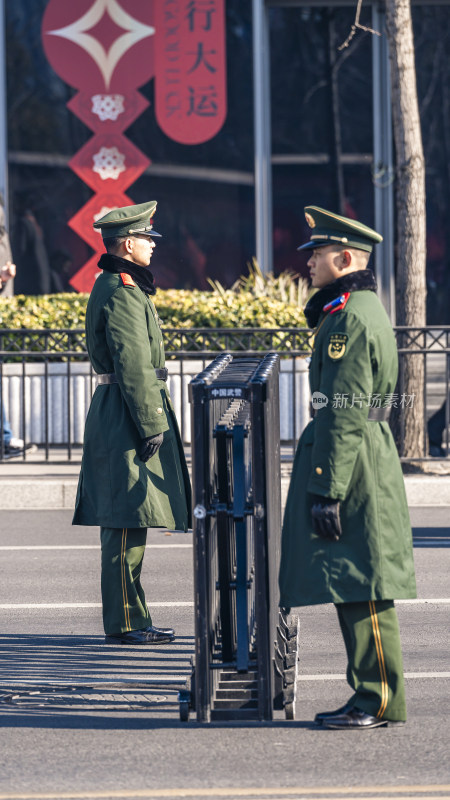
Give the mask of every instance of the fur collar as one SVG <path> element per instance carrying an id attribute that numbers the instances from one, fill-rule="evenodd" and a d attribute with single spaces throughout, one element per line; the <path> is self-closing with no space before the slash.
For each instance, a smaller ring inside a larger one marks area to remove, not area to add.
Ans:
<path id="1" fill-rule="evenodd" d="M 110 253 L 103 253 L 99 261 L 98 265 L 101 269 L 115 274 L 122 273 L 126 273 L 131 276 L 139 288 L 148 295 L 152 295 L 156 294 L 156 288 L 154 284 L 154 279 L 152 274 L 148 268 L 140 266 L 128 260 Z"/>
<path id="2" fill-rule="evenodd" d="M 304 310 L 305 316 L 309 327 L 312 328 L 316 327 L 324 306 L 344 292 L 362 291 L 367 290 L 377 292 L 377 286 L 374 274 L 370 268 L 363 270 L 358 270 L 347 274 L 339 278 L 318 291 L 310 298 Z"/>

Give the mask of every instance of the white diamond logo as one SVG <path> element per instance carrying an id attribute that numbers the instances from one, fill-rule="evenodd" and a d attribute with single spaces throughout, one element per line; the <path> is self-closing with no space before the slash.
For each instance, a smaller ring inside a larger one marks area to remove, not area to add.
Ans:
<path id="1" fill-rule="evenodd" d="M 75 43 L 86 51 L 95 61 L 104 79 L 106 87 L 108 88 L 115 69 L 123 55 L 134 45 L 146 38 L 155 34 L 155 29 L 134 18 L 124 10 L 116 0 L 95 0 L 90 9 L 78 20 L 58 30 L 48 31 L 49 35 L 62 37 Z M 116 25 L 123 29 L 124 33 L 115 40 L 107 51 L 95 37 L 88 33 L 102 18 L 106 12 Z"/>

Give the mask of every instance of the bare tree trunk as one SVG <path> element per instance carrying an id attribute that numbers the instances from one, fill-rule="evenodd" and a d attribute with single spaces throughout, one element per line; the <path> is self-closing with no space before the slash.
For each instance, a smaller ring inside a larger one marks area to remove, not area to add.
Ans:
<path id="1" fill-rule="evenodd" d="M 390 51 L 393 117 L 397 167 L 396 200 L 397 210 L 397 325 L 423 327 L 426 322 L 426 279 L 425 170 L 416 83 L 415 62 L 410 0 L 386 0 L 387 33 Z M 400 392 L 409 396 L 414 395 L 414 407 L 405 409 L 402 425 L 404 436 L 403 457 L 420 457 L 423 453 L 424 429 L 424 361 L 420 355 L 405 355 L 401 371 Z M 404 337 L 400 337 L 400 345 L 404 344 Z"/>
<path id="2" fill-rule="evenodd" d="M 339 64 L 336 53 L 335 11 L 328 8 L 327 13 L 328 72 L 329 80 L 329 100 L 331 112 L 330 137 L 330 160 L 333 174 L 334 200 L 334 206 L 341 215 L 346 214 L 345 199 L 344 173 L 342 159 L 342 136 L 340 116 L 339 89 L 338 79 L 339 75 Z"/>

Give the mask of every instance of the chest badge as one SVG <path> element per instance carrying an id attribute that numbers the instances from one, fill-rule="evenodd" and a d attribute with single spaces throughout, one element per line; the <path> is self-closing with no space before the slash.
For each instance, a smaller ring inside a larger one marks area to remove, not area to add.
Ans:
<path id="1" fill-rule="evenodd" d="M 329 336 L 328 353 L 329 357 L 334 360 L 338 360 L 344 356 L 346 350 L 346 346 L 348 338 L 347 334 L 343 333 L 334 333 Z"/>

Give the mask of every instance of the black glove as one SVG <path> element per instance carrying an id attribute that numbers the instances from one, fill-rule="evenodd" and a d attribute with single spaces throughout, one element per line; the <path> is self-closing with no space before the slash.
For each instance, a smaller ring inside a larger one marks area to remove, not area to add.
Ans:
<path id="1" fill-rule="evenodd" d="M 338 541 L 342 534 L 340 515 L 340 501 L 331 498 L 313 495 L 313 504 L 311 510 L 313 529 L 316 534 L 320 537 L 334 541 Z"/>
<path id="2" fill-rule="evenodd" d="M 157 453 L 163 442 L 163 433 L 160 433 L 153 436 L 143 439 L 138 453 L 140 460 L 145 463 L 146 462 Z"/>

